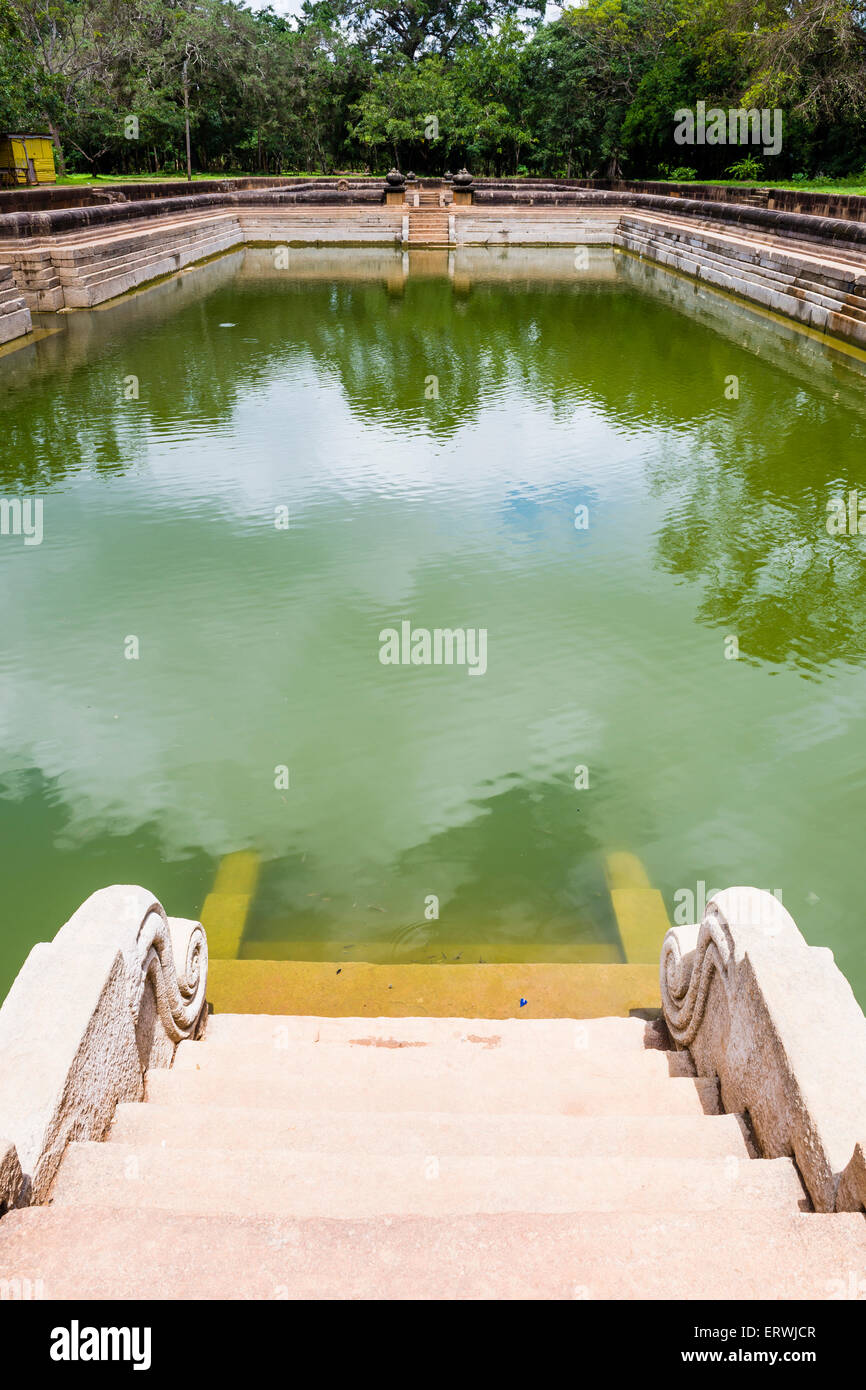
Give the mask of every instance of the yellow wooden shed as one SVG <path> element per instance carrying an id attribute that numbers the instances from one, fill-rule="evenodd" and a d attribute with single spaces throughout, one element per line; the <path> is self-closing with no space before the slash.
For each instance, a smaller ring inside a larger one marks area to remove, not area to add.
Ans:
<path id="1" fill-rule="evenodd" d="M 53 143 L 50 134 L 26 134 L 0 133 L 0 184 L 7 186 L 54 183 L 56 178 Z"/>

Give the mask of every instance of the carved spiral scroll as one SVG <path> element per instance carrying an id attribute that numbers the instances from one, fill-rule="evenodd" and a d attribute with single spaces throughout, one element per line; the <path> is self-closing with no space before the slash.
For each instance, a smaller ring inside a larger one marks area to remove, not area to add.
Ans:
<path id="1" fill-rule="evenodd" d="M 173 1043 L 194 1035 L 205 1005 L 208 958 L 206 935 L 200 923 L 183 919 L 168 918 L 160 902 L 144 889 L 134 885 L 117 885 L 94 892 L 56 936 L 51 950 L 79 953 L 96 950 L 120 950 L 123 958 L 129 1007 L 134 1023 L 138 1025 L 146 984 L 151 984 L 159 1018 L 169 1040 Z"/>
<path id="2" fill-rule="evenodd" d="M 131 973 L 131 983 L 136 997 L 130 1001 L 136 1018 L 146 980 L 150 981 L 154 990 L 160 1019 L 170 1040 L 176 1043 L 193 1034 L 204 1008 L 207 977 L 207 944 L 204 931 L 199 923 L 174 919 L 169 923 L 161 906 L 154 902 L 144 919 L 138 933 L 136 944 L 136 967 Z"/>
<path id="3" fill-rule="evenodd" d="M 679 1047 L 690 1046 L 702 1022 L 713 973 L 718 972 L 727 985 L 734 946 L 728 923 L 715 903 L 710 902 L 699 930 L 694 949 L 683 952 L 681 940 L 676 930 L 668 931 L 663 943 L 660 966 L 660 984 L 665 1017 L 670 1034 Z"/>

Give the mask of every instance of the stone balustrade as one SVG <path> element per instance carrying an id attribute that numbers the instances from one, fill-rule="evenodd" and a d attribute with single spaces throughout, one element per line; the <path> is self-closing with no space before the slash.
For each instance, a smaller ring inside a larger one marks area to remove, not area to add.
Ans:
<path id="1" fill-rule="evenodd" d="M 206 1018 L 207 941 L 200 923 L 166 916 L 161 904 L 141 887 L 115 886 L 93 893 L 50 942 L 33 947 L 0 1010 L 0 1207 L 43 1202 L 69 1140 L 102 1140 L 119 1102 L 141 1100 L 146 1069 L 170 1065 L 178 1042 L 201 1035 Z"/>
<path id="2" fill-rule="evenodd" d="M 850 1211 L 866 1207 L 866 1020 L 830 950 L 808 946 L 788 912 L 773 895 L 750 888 L 730 888 L 710 899 L 701 924 L 671 928 L 664 939 L 660 970 L 664 1016 L 674 1045 L 689 1051 L 699 1076 L 718 1079 L 724 1109 L 748 1114 L 759 1150 L 765 1158 L 793 1156 L 817 1212 Z"/>

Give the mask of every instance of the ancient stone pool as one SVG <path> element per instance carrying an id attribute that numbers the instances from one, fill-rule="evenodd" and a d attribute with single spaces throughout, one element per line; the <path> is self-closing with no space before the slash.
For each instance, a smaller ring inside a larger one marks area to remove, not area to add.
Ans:
<path id="1" fill-rule="evenodd" d="M 2 995 L 34 942 L 48 938 L 96 886 L 143 883 L 177 914 L 198 917 L 226 862 L 246 864 L 240 955 L 335 960 L 568 960 L 618 958 L 617 932 L 605 871 L 611 854 L 635 855 L 675 921 L 691 920 L 713 888 L 752 882 L 779 894 L 812 945 L 829 945 L 864 1003 L 866 976 L 857 906 L 866 792 L 866 566 L 861 536 L 827 532 L 828 508 L 863 482 L 866 388 L 861 360 L 625 255 L 595 250 L 577 271 L 570 251 L 423 253 L 298 249 L 280 271 L 269 249 L 247 249 L 100 311 L 43 319 L 40 340 L 0 356 L 3 638 L 0 654 L 0 841 L 3 847 Z M 485 634 L 484 672 L 431 655 L 422 633 Z M 14 499 L 41 503 L 41 541 L 15 524 Z M 382 633 L 406 625 L 399 661 L 381 662 Z"/>

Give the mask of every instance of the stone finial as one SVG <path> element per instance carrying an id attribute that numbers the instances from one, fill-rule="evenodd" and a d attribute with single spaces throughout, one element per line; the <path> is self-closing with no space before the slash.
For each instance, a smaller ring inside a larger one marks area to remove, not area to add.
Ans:
<path id="1" fill-rule="evenodd" d="M 464 166 L 457 174 L 453 176 L 452 181 L 454 188 L 467 189 L 474 183 L 474 177 Z"/>
<path id="2" fill-rule="evenodd" d="M 405 185 L 406 181 L 403 174 L 395 168 L 392 168 L 385 177 L 385 182 L 388 189 L 393 190 L 401 190 Z"/>

